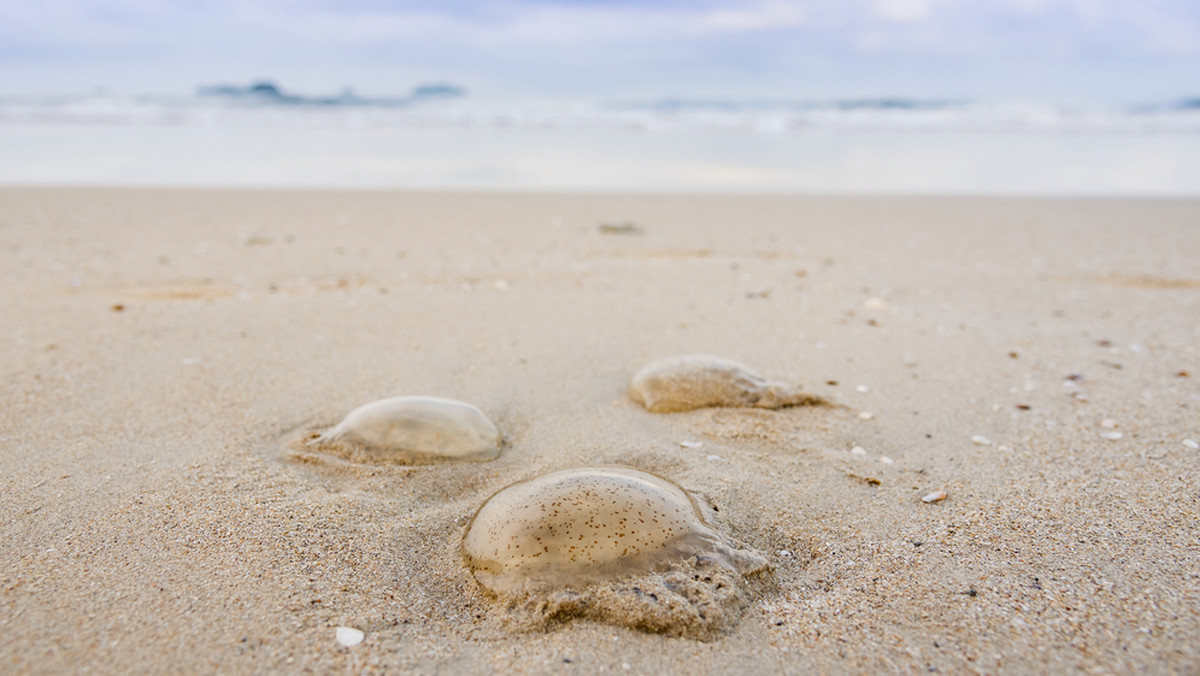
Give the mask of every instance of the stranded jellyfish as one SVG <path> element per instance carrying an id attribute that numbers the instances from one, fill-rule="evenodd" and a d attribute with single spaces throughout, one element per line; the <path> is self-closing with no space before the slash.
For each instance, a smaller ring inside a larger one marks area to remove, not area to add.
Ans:
<path id="1" fill-rule="evenodd" d="M 488 499 L 469 522 L 462 543 L 462 552 L 478 583 L 498 597 L 535 610 L 544 620 L 586 617 L 664 633 L 704 636 L 729 624 L 744 604 L 744 578 L 769 568 L 765 559 L 752 551 L 739 549 L 707 523 L 693 497 L 673 482 L 649 473 L 625 467 L 598 467 L 558 471 L 510 485 Z"/>
<path id="2" fill-rule="evenodd" d="M 650 411 L 658 413 L 679 412 L 708 407 L 753 407 L 775 409 L 792 406 L 823 404 L 824 400 L 784 383 L 768 381 L 737 362 L 709 355 L 687 355 L 665 358 L 646 365 L 633 376 L 629 388 L 630 397 Z"/>
<path id="3" fill-rule="evenodd" d="M 424 464 L 442 461 L 484 461 L 494 459 L 500 452 L 501 436 L 494 424 L 477 408 L 464 402 L 436 397 L 396 397 L 373 402 L 353 410 L 338 425 L 310 441 L 309 445 L 321 447 L 339 452 L 355 460 L 404 464 Z"/>

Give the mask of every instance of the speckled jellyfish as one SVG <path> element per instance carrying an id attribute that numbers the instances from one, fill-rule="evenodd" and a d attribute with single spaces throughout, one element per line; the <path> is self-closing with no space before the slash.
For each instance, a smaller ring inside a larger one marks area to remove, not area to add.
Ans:
<path id="1" fill-rule="evenodd" d="M 543 619 L 585 617 L 668 634 L 706 637 L 732 623 L 745 603 L 745 578 L 767 570 L 767 561 L 755 552 L 738 548 L 708 524 L 693 497 L 671 481 L 643 471 L 624 467 L 599 467 L 557 471 L 508 486 L 488 499 L 470 520 L 462 542 L 463 556 L 478 582 L 496 596 L 533 610 Z"/>
<path id="2" fill-rule="evenodd" d="M 484 461 L 494 459 L 500 452 L 501 436 L 495 425 L 477 408 L 462 401 L 433 397 L 396 397 L 372 402 L 354 410 L 336 426 L 308 442 L 309 446 L 330 450 L 355 460 L 402 464 L 427 464 L 444 461 Z"/>
<path id="3" fill-rule="evenodd" d="M 797 388 L 784 383 L 768 381 L 737 362 L 709 355 L 685 355 L 665 358 L 646 365 L 633 376 L 628 390 L 630 397 L 650 411 L 658 413 L 679 412 L 708 407 L 753 407 L 775 409 L 792 406 L 825 404 L 824 400 L 818 396 L 804 393 Z"/>

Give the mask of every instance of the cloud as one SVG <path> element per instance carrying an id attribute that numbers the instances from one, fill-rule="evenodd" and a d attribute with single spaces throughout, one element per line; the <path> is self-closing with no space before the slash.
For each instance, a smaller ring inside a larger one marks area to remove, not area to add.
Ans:
<path id="1" fill-rule="evenodd" d="M 86 71 L 93 82 L 111 81 L 104 73 L 156 74 L 160 79 L 221 78 L 240 72 L 295 74 L 325 73 L 315 87 L 368 71 L 389 82 L 413 73 L 467 75 L 491 82 L 532 81 L 545 88 L 568 80 L 582 88 L 602 77 L 659 88 L 686 82 L 721 90 L 756 84 L 766 92 L 813 82 L 815 77 L 872 82 L 878 90 L 892 87 L 888 73 L 907 72 L 934 81 L 936 71 L 967 70 L 1019 77 L 1016 64 L 1063 65 L 1063 82 L 1085 72 L 1098 89 L 1103 86 L 1105 63 L 1166 63 L 1172 67 L 1154 74 L 1146 64 L 1147 80 L 1163 81 L 1163 72 L 1183 73 L 1200 58 L 1200 2 L 1165 0 L 44 0 L 40 2 L 0 2 L 0 73 L 9 81 L 35 69 L 69 81 Z"/>
<path id="2" fill-rule="evenodd" d="M 904 23 L 921 21 L 928 18 L 933 6 L 932 0 L 875 0 L 872 7 L 873 13 L 878 17 L 885 20 Z"/>
<path id="3" fill-rule="evenodd" d="M 1022 32 L 1052 25 L 1061 41 L 1071 46 L 1110 38 L 1121 49 L 1200 51 L 1200 4 L 1162 0 L 822 0 L 727 0 L 718 2 L 557 0 L 414 1 L 399 3 L 380 0 L 110 0 L 49 0 L 39 3 L 0 3 L 0 37 L 5 42 L 69 48 L 114 48 L 142 43 L 165 43 L 209 29 L 207 38 L 229 42 L 239 37 L 265 41 L 283 40 L 321 44 L 358 44 L 404 40 L 450 40 L 473 44 L 591 44 L 637 40 L 664 42 L 791 32 L 797 38 L 820 30 L 822 39 L 840 41 L 846 46 L 870 43 L 870 50 L 913 47 L 919 41 L 923 50 L 954 53 L 964 45 L 956 36 L 990 34 L 996 45 L 1021 39 Z"/>

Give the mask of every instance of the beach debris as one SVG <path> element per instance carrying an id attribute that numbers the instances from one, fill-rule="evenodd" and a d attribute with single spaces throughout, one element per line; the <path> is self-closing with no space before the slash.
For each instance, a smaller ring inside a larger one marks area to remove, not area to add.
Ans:
<path id="1" fill-rule="evenodd" d="M 866 449 L 860 446 L 854 446 L 850 451 L 851 455 L 862 456 L 868 455 Z"/>
<path id="2" fill-rule="evenodd" d="M 632 377 L 628 390 L 629 397 L 654 413 L 680 412 L 709 407 L 752 407 L 772 409 L 805 405 L 823 405 L 828 403 L 820 397 L 802 392 L 798 388 L 779 382 L 771 382 L 751 371 L 744 365 L 730 360 L 708 355 L 685 355 L 660 359 L 645 366 Z"/>
<path id="3" fill-rule="evenodd" d="M 1114 429 L 1119 426 L 1116 421 L 1112 419 L 1105 419 L 1100 422 L 1100 427 L 1107 429 Z"/>
<path id="4" fill-rule="evenodd" d="M 971 437 L 970 441 L 974 444 L 982 446 L 992 446 L 992 441 L 986 437 L 980 435 L 976 435 Z"/>
<path id="5" fill-rule="evenodd" d="M 921 498 L 924 503 L 932 503 L 939 502 L 946 499 L 948 497 L 946 492 L 942 490 L 938 490 L 930 493 Z"/>
<path id="6" fill-rule="evenodd" d="M 348 648 L 359 645 L 364 640 L 365 634 L 360 630 L 355 628 L 343 626 L 338 626 L 335 630 L 336 641 L 341 645 Z"/>
<path id="7" fill-rule="evenodd" d="M 479 584 L 515 609 L 523 608 L 546 620 L 584 617 L 666 634 L 703 634 L 718 630 L 733 620 L 745 604 L 743 579 L 770 569 L 766 559 L 755 552 L 739 548 L 707 523 L 692 495 L 668 479 L 629 467 L 584 467 L 553 472 L 509 485 L 486 500 L 467 525 L 461 548 L 466 563 Z"/>
<path id="8" fill-rule="evenodd" d="M 704 443 L 697 441 L 693 441 L 686 440 L 678 442 L 681 447 L 691 449 L 697 449 L 702 447 Z"/>
<path id="9" fill-rule="evenodd" d="M 889 457 L 885 456 L 881 456 L 879 459 L 881 463 L 889 465 L 894 464 L 894 460 Z"/>
<path id="10" fill-rule="evenodd" d="M 874 414 L 869 412 L 864 411 L 859 413 L 859 418 L 863 420 L 870 420 L 874 418 Z"/>
<path id="11" fill-rule="evenodd" d="M 1117 440 L 1123 438 L 1123 433 L 1115 431 L 1102 433 L 1100 436 L 1105 439 L 1110 440 Z"/>
<path id="12" fill-rule="evenodd" d="M 843 470 L 843 474 L 847 477 L 855 481 L 871 486 L 878 486 L 882 484 L 882 481 L 877 477 L 861 475 L 852 471 L 847 470 Z"/>
<path id="13" fill-rule="evenodd" d="M 352 411 L 335 427 L 308 441 L 308 445 L 342 454 L 352 460 L 404 464 L 427 464 L 444 460 L 483 461 L 494 459 L 500 454 L 501 435 L 495 426 L 479 409 L 465 402 L 435 397 L 407 396 L 384 399 L 367 404 Z"/>
<path id="14" fill-rule="evenodd" d="M 1185 439 L 1181 442 L 1184 447 L 1195 450 L 1200 449 L 1200 443 L 1194 440 L 1189 438 L 1190 439 Z"/>
<path id="15" fill-rule="evenodd" d="M 862 305 L 863 308 L 869 310 L 885 310 L 889 307 L 887 303 L 883 298 L 877 297 L 873 297 L 864 301 Z"/>
<path id="16" fill-rule="evenodd" d="M 598 225 L 598 231 L 603 234 L 630 235 L 639 235 L 644 233 L 643 229 L 635 223 L 627 220 L 628 221 L 615 221 L 605 222 Z"/>

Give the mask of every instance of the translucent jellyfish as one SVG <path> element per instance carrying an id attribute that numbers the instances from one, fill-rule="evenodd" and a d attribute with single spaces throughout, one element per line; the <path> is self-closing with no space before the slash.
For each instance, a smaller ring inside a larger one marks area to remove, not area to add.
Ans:
<path id="1" fill-rule="evenodd" d="M 633 376 L 629 388 L 630 397 L 650 411 L 659 413 L 679 412 L 708 407 L 753 407 L 775 409 L 792 406 L 825 404 L 824 400 L 784 383 L 768 381 L 738 362 L 707 355 L 687 355 L 665 358 L 646 365 Z"/>
<path id="2" fill-rule="evenodd" d="M 646 472 L 626 467 L 598 467 L 558 471 L 510 485 L 488 499 L 469 522 L 462 543 L 463 556 L 480 585 L 516 606 L 534 610 L 541 619 L 586 617 L 659 632 L 703 636 L 729 625 L 745 602 L 743 578 L 768 569 L 766 559 L 751 551 L 738 548 L 708 524 L 693 497 L 673 482 Z"/>
<path id="3" fill-rule="evenodd" d="M 397 397 L 371 402 L 352 411 L 338 425 L 308 442 L 312 446 L 335 451 L 354 460 L 403 464 L 425 464 L 442 461 L 484 461 L 494 459 L 500 452 L 501 436 L 494 424 L 476 407 L 461 401 L 432 397 Z"/>

